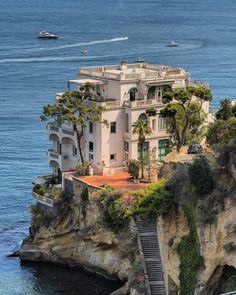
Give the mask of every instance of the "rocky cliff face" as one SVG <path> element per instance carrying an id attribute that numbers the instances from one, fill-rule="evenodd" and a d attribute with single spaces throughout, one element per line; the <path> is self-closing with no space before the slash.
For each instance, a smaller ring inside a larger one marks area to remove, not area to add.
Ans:
<path id="1" fill-rule="evenodd" d="M 200 252 L 204 260 L 204 267 L 199 270 L 197 277 L 198 284 L 194 294 L 209 295 L 219 294 L 225 292 L 224 285 L 228 277 L 236 274 L 236 218 L 236 201 L 229 199 L 225 199 L 225 207 L 223 211 L 218 213 L 212 223 L 203 223 L 198 214 L 197 221 L 197 229 L 200 242 Z M 180 206 L 177 211 L 172 211 L 169 215 L 158 219 L 159 238 L 161 243 L 164 262 L 169 283 L 170 295 L 178 294 L 179 278 L 179 272 L 180 258 L 177 251 L 177 248 L 183 236 L 189 233 L 189 231 L 184 214 Z"/>
<path id="2" fill-rule="evenodd" d="M 35 205 L 32 210 L 31 233 L 30 237 L 25 240 L 21 248 L 20 254 L 21 260 L 38 261 L 44 261 L 71 266 L 79 266 L 91 271 L 112 279 L 128 282 L 124 288 L 116 294 L 142 294 L 144 280 L 141 263 L 138 253 L 136 233 L 132 231 L 132 227 L 128 228 L 117 234 L 108 228 L 104 226 L 101 215 L 100 204 L 96 191 L 90 190 L 88 199 L 83 200 L 81 197 L 81 191 L 84 187 L 78 182 L 74 181 L 73 185 L 64 197 L 57 205 L 57 215 L 53 217 L 52 215 L 41 208 L 40 205 Z"/>

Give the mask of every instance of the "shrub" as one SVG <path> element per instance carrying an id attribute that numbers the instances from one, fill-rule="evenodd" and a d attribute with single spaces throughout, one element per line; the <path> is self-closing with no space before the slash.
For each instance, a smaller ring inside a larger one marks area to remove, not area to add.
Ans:
<path id="1" fill-rule="evenodd" d="M 38 194 L 42 196 L 44 196 L 46 192 L 46 191 L 44 187 L 40 187 L 38 191 Z"/>
<path id="2" fill-rule="evenodd" d="M 86 162 L 82 163 L 83 162 L 79 162 L 76 167 L 77 175 L 80 176 L 84 176 L 89 175 L 89 168 L 91 165 L 91 163 L 90 162 Z"/>
<path id="3" fill-rule="evenodd" d="M 117 191 L 112 188 L 108 187 L 109 188 L 104 188 L 101 193 L 100 196 L 102 200 L 102 207 L 103 214 L 102 219 L 105 224 L 116 232 L 118 232 L 128 225 L 130 218 L 129 212 L 126 209 L 124 198 L 121 192 Z"/>
<path id="4" fill-rule="evenodd" d="M 39 190 L 41 187 L 41 185 L 39 184 L 37 184 L 33 186 L 33 192 L 37 193 L 38 195 Z"/>
<path id="5" fill-rule="evenodd" d="M 143 215 L 146 217 L 150 218 L 154 218 L 158 215 L 167 213 L 170 206 L 171 206 L 172 202 L 170 193 L 166 190 L 166 182 L 165 180 L 161 180 L 157 183 L 153 183 L 144 189 L 138 190 L 131 193 L 134 197 L 134 214 L 138 215 L 139 214 Z"/>
<path id="6" fill-rule="evenodd" d="M 234 242 L 230 242 L 224 245 L 223 246 L 224 250 L 227 252 L 232 252 L 236 250 L 236 244 L 235 246 Z"/>
<path id="7" fill-rule="evenodd" d="M 130 160 L 127 162 L 128 172 L 134 179 L 138 179 L 139 175 L 140 168 L 140 164 L 139 161 L 133 159 L 131 160 Z"/>
<path id="8" fill-rule="evenodd" d="M 191 184 L 195 187 L 197 193 L 199 194 L 203 194 L 203 195 L 211 193 L 213 189 L 214 185 L 211 169 L 208 161 L 205 156 L 198 156 L 190 166 L 188 170 Z"/>
<path id="9" fill-rule="evenodd" d="M 145 111 L 148 116 L 156 116 L 157 114 L 157 109 L 155 108 L 147 108 L 149 109 L 145 109 L 147 110 Z"/>

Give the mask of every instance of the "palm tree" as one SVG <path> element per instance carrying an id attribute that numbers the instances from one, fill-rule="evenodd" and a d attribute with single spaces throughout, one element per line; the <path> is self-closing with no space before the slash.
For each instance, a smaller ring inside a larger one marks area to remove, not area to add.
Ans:
<path id="1" fill-rule="evenodd" d="M 141 178 L 144 178 L 144 165 L 143 160 L 144 144 L 146 139 L 145 136 L 153 134 L 152 133 L 152 131 L 150 127 L 149 126 L 148 121 L 138 119 L 137 121 L 133 123 L 133 128 L 134 126 L 133 133 L 134 134 L 138 134 L 138 138 L 140 146 L 140 154 L 141 172 Z"/>

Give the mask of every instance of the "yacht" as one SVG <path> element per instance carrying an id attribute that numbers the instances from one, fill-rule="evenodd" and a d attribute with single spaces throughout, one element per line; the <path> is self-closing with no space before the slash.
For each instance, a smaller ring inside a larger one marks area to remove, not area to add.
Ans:
<path id="1" fill-rule="evenodd" d="M 178 45 L 176 42 L 172 41 L 170 43 L 166 44 L 166 47 L 177 47 Z"/>
<path id="2" fill-rule="evenodd" d="M 39 33 L 38 38 L 41 39 L 57 39 L 58 37 L 56 34 L 44 31 L 43 31 Z"/>

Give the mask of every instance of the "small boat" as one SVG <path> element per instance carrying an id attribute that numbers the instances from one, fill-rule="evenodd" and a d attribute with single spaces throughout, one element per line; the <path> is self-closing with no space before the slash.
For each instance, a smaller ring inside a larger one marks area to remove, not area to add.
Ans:
<path id="1" fill-rule="evenodd" d="M 176 42 L 172 41 L 170 43 L 166 44 L 166 47 L 177 47 L 178 45 Z"/>
<path id="2" fill-rule="evenodd" d="M 83 48 L 81 51 L 81 52 L 83 55 L 87 55 L 88 53 L 88 52 L 87 48 Z"/>
<path id="3" fill-rule="evenodd" d="M 144 59 L 140 57 L 136 58 L 134 62 L 139 63 L 143 63 L 144 61 Z"/>
<path id="4" fill-rule="evenodd" d="M 56 39 L 58 38 L 58 34 L 57 36 L 56 34 L 44 31 L 43 31 L 39 33 L 38 38 L 41 39 Z"/>

